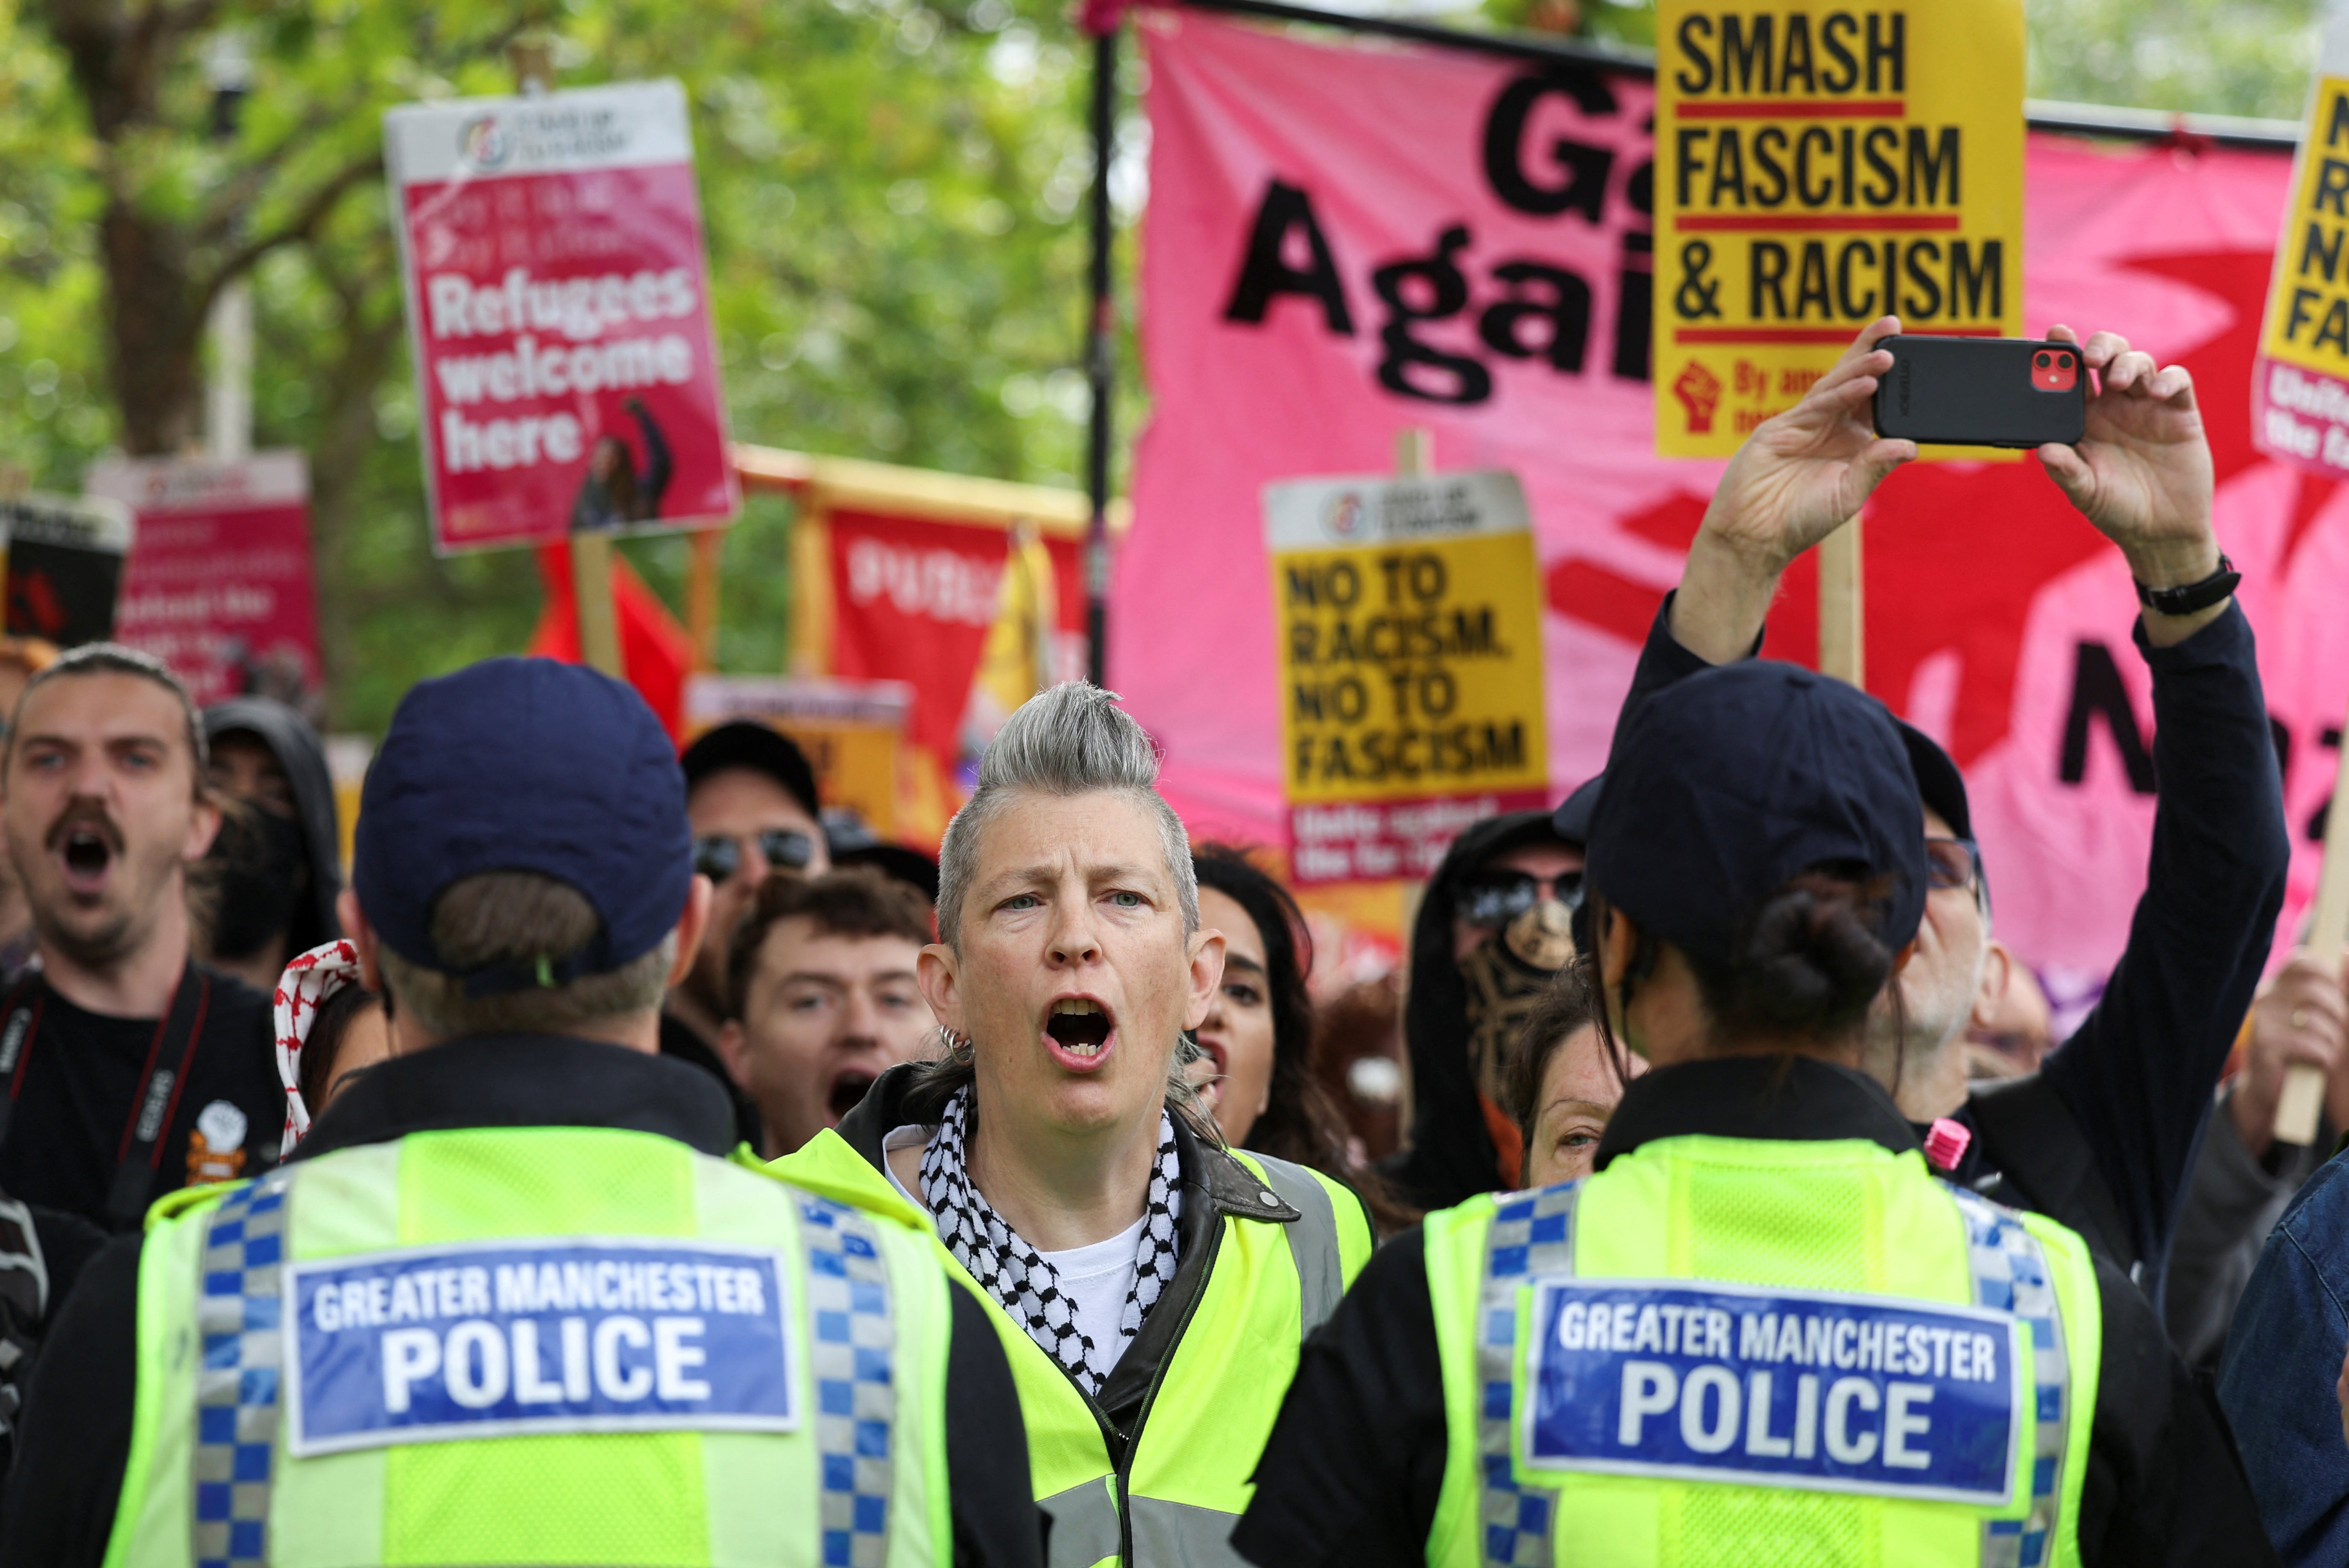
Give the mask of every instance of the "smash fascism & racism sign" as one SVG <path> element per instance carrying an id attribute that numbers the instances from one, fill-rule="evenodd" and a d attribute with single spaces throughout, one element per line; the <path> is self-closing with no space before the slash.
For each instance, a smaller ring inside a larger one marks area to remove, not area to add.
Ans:
<path id="1" fill-rule="evenodd" d="M 2327 478 L 2349 477 L 2349 257 L 2344 257 L 2344 239 L 2349 239 L 2349 22 L 2335 20 L 2326 29 L 2276 253 L 2259 355 L 2251 380 L 2254 440 L 2266 454 Z"/>
<path id="2" fill-rule="evenodd" d="M 1523 490 L 1511 473 L 1475 472 L 1402 480 L 1315 479 L 1268 486 L 1265 511 L 1278 619 L 1287 781 L 1295 880 L 1306 883 L 1430 874 L 1462 826 L 1493 812 L 1543 805 L 1547 779 L 1538 586 Z"/>
<path id="3" fill-rule="evenodd" d="M 1868 321 L 1896 313 L 1908 332 L 2021 335 L 2024 27 L 2018 0 L 1927 0 L 1868 10 L 1761 0 L 1660 0 L 1656 133 L 1657 303 L 1654 347 L 1657 451 L 1665 456 L 1727 457 L 1760 422 L 1793 405 Z"/>

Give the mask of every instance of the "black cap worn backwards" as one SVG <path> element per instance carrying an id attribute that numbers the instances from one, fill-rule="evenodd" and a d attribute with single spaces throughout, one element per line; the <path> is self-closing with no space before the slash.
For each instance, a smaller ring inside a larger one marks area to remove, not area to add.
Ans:
<path id="1" fill-rule="evenodd" d="M 1927 888 L 1920 792 L 1898 725 L 1879 702 L 1835 679 L 1775 661 L 1753 660 L 1705 671 L 1653 695 L 1635 715 L 1614 749 L 1589 822 L 1588 882 L 1641 928 L 1700 958 L 1728 964 L 1745 924 L 1772 893 L 1808 867 L 1835 862 L 1892 877 L 1892 892 L 1879 907 L 1875 934 L 1894 950 L 1909 942 L 1921 919 Z"/>
<path id="2" fill-rule="evenodd" d="M 685 750 L 680 759 L 688 792 L 711 774 L 729 768 L 745 768 L 769 776 L 801 804 L 812 818 L 822 818 L 816 777 L 807 757 L 792 740 L 765 724 L 750 720 L 735 720 L 717 726 L 695 739 Z"/>
<path id="3" fill-rule="evenodd" d="M 633 688 L 591 669 L 542 658 L 492 659 L 415 686 L 401 702 L 366 778 L 356 836 L 352 884 L 367 922 L 390 949 L 421 968 L 451 974 L 429 935 L 434 903 L 450 886 L 471 875 L 496 871 L 534 872 L 569 884 L 586 898 L 602 921 L 597 935 L 582 949 L 466 975 L 469 995 L 491 995 L 614 970 L 654 949 L 676 924 L 688 896 L 693 874 L 683 772 L 661 724 Z"/>

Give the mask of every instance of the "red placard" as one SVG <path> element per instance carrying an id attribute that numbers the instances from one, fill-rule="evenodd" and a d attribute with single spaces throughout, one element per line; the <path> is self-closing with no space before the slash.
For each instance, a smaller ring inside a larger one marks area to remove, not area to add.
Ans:
<path id="1" fill-rule="evenodd" d="M 115 634 L 119 641 L 156 655 L 181 676 L 200 705 L 250 692 L 277 697 L 297 707 L 315 707 L 321 679 L 307 509 L 306 465 L 301 453 L 284 450 L 232 462 L 200 459 L 105 459 L 92 466 L 86 483 L 89 491 L 129 505 L 137 522 L 121 586 Z"/>
<path id="2" fill-rule="evenodd" d="M 709 306 L 707 268 L 683 93 L 673 80 L 525 97 L 406 106 L 385 117 L 419 395 L 419 428 L 437 552 L 548 542 L 581 529 L 648 531 L 731 517 L 740 496 L 729 459 Z"/>

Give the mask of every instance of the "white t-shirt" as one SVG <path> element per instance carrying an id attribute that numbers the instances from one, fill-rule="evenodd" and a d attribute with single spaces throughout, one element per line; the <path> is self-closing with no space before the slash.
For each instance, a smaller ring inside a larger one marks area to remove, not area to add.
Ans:
<path id="1" fill-rule="evenodd" d="M 1059 1252 L 1039 1251 L 1039 1255 L 1053 1266 L 1071 1302 L 1079 1328 L 1093 1344 L 1088 1364 L 1097 1377 L 1105 1378 L 1122 1355 L 1129 1337 L 1121 1331 L 1124 1306 L 1135 1278 L 1145 1216 L 1118 1234 L 1097 1243 Z M 895 1189 L 926 1212 L 929 1207 L 918 1194 L 908 1191 L 885 1156 L 890 1151 L 905 1148 L 926 1148 L 935 1128 L 910 1124 L 892 1130 L 885 1138 L 883 1167 Z"/>

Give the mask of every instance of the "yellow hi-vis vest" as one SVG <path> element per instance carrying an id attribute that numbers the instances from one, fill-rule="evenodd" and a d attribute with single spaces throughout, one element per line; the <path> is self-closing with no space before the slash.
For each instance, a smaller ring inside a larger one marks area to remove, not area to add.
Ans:
<path id="1" fill-rule="evenodd" d="M 1862 1140 L 1789 1141 L 1684 1136 L 1650 1141 L 1580 1183 L 1479 1198 L 1426 1219 L 1426 1264 L 1444 1370 L 1449 1452 L 1427 1557 L 1442 1568 L 1696 1568 L 1799 1563 L 1825 1568 L 2030 1568 L 2078 1563 L 2075 1521 L 2094 1411 L 2101 1332 L 2099 1295 L 2085 1244 L 2053 1220 L 2007 1210 L 1932 1177 L 1920 1156 Z"/>
<path id="2" fill-rule="evenodd" d="M 1372 1239 L 1359 1199 L 1342 1185 L 1307 1168 L 1236 1150 L 1229 1156 L 1261 1186 L 1267 1214 L 1244 1218 L 1227 1209 L 1210 1236 L 1210 1275 L 1130 1435 L 1122 1468 L 1112 1460 L 1102 1410 L 939 1243 L 938 1253 L 995 1320 L 1019 1392 L 1036 1500 L 1051 1515 L 1049 1568 L 1091 1568 L 1121 1561 L 1136 1568 L 1209 1568 L 1243 1563 L 1227 1541 L 1253 1493 L 1251 1476 L 1296 1367 L 1303 1337 L 1326 1319 L 1371 1253 Z M 771 1167 L 786 1179 L 855 1194 L 860 1205 L 934 1225 L 844 1140 L 829 1130 Z"/>
<path id="3" fill-rule="evenodd" d="M 952 1289 L 929 1242 L 902 1224 L 654 1134 L 605 1129 L 519 1128 L 424 1132 L 296 1161 L 252 1183 L 189 1190 L 155 1206 L 141 1254 L 134 1430 L 106 1568 L 336 1568 L 398 1564 L 926 1568 L 953 1551 L 943 1427 Z"/>

